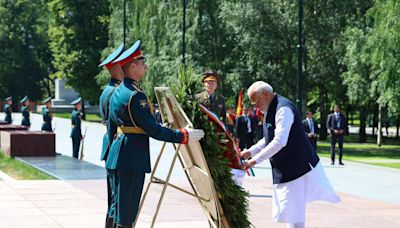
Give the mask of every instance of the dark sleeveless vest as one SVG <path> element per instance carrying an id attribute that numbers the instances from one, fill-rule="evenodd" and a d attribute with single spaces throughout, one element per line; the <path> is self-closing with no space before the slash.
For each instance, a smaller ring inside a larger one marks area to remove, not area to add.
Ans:
<path id="1" fill-rule="evenodd" d="M 305 133 L 304 127 L 303 127 L 299 113 L 293 103 L 286 98 L 277 94 L 276 94 L 268 109 L 267 113 L 264 120 L 264 129 L 263 129 L 266 145 L 270 143 L 274 137 L 275 125 L 275 119 L 276 111 L 283 107 L 287 107 L 291 109 L 294 115 L 294 121 L 291 127 L 286 147 L 284 147 L 270 159 L 273 177 L 273 183 L 276 184 L 288 182 L 298 178 L 310 171 L 311 167 L 315 167 L 319 161 L 319 158 L 309 142 Z"/>

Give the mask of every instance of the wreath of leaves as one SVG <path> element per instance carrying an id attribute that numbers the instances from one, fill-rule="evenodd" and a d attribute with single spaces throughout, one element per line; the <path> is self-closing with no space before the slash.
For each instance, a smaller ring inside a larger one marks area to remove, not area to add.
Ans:
<path id="1" fill-rule="evenodd" d="M 225 215 L 231 228 L 241 228 L 250 227 L 247 214 L 248 206 L 248 193 L 243 190 L 240 186 L 236 185 L 232 178 L 228 164 L 228 159 L 223 158 L 224 151 L 224 147 L 216 143 L 221 140 L 221 135 L 217 135 L 215 132 L 216 127 L 213 123 L 209 122 L 207 116 L 203 114 L 194 98 L 195 93 L 201 90 L 202 86 L 200 81 L 200 77 L 196 77 L 191 67 L 182 67 L 179 72 L 178 76 L 178 80 L 173 82 L 171 88 L 183 109 L 188 115 L 195 128 L 202 129 L 206 132 L 205 136 L 200 142 L 211 174 L 214 181 L 215 188 L 218 194 L 219 199 Z"/>

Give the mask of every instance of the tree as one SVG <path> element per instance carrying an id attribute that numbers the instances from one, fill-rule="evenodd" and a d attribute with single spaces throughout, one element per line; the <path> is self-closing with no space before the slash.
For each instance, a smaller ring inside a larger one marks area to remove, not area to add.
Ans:
<path id="1" fill-rule="evenodd" d="M 98 0 L 95 4 L 91 1 L 79 0 L 50 0 L 48 6 L 50 13 L 50 23 L 49 28 L 50 46 L 53 56 L 53 61 L 56 71 L 52 76 L 55 77 L 65 79 L 68 85 L 72 86 L 84 98 L 93 102 L 98 102 L 98 98 L 101 92 L 100 87 L 96 81 L 96 77 L 100 69 L 96 66 L 100 63 L 101 51 L 107 46 L 108 35 L 106 31 L 109 13 L 107 0 Z"/>
<path id="2" fill-rule="evenodd" d="M 12 0 L 0 0 L 0 34 L 0 47 L 2 51 L 0 58 L 0 97 L 11 96 L 17 99 L 27 95 L 34 101 L 42 98 L 44 90 L 42 86 L 46 77 L 47 79 L 49 65 L 44 64 L 48 59 L 49 55 L 43 55 L 47 46 L 47 36 L 45 32 L 46 24 L 45 20 L 46 16 L 45 10 L 43 9 L 44 1 Z"/>
<path id="3" fill-rule="evenodd" d="M 372 67 L 371 82 L 371 90 L 378 95 L 377 102 L 379 106 L 379 117 L 382 116 L 382 111 L 386 106 L 389 111 L 395 115 L 400 112 L 400 79 L 399 81 L 400 67 L 399 51 L 400 41 L 400 22 L 397 17 L 400 13 L 400 2 L 393 0 L 377 0 L 372 8 L 368 11 L 368 19 L 372 21 L 373 26 L 368 36 L 367 44 L 370 50 L 370 63 Z M 381 125 L 382 119 L 379 118 L 378 123 L 378 135 L 377 144 L 381 145 Z"/>

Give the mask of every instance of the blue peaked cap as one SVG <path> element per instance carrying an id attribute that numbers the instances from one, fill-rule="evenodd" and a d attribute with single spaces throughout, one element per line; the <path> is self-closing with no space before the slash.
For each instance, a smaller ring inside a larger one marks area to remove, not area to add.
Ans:
<path id="1" fill-rule="evenodd" d="M 112 62 L 114 60 L 123 52 L 124 44 L 122 44 L 111 54 L 100 64 L 99 63 L 99 67 L 101 67 Z"/>
<path id="2" fill-rule="evenodd" d="M 20 103 L 24 103 L 25 101 L 29 99 L 28 96 L 23 97 L 20 101 Z"/>
<path id="3" fill-rule="evenodd" d="M 71 105 L 75 105 L 79 103 L 80 101 L 81 103 L 81 97 L 78 98 L 71 102 Z"/>
<path id="4" fill-rule="evenodd" d="M 112 62 L 115 63 L 123 61 L 122 63 L 126 61 L 128 59 L 136 59 L 136 57 L 140 58 L 144 58 L 140 50 L 141 41 L 139 40 L 137 40 L 132 46 L 120 55 L 117 59 Z M 120 63 L 120 65 L 124 65 L 122 64 Z"/>
<path id="5" fill-rule="evenodd" d="M 52 97 L 49 97 L 45 99 L 44 98 L 43 103 L 47 103 L 47 102 L 51 101 Z"/>

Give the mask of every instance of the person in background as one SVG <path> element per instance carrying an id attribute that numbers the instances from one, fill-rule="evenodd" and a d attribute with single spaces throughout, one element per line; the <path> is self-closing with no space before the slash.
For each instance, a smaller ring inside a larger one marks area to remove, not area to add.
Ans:
<path id="1" fill-rule="evenodd" d="M 71 132 L 70 136 L 72 139 L 73 151 L 72 156 L 73 154 L 73 157 L 78 159 L 80 146 L 81 141 L 83 138 L 81 130 L 81 122 L 82 114 L 81 109 L 82 105 L 81 101 L 81 97 L 80 97 L 70 103 L 74 105 L 74 109 L 71 114 Z"/>
<path id="2" fill-rule="evenodd" d="M 331 145 L 330 149 L 331 157 L 331 165 L 334 165 L 335 161 L 335 146 L 336 142 L 338 142 L 339 148 L 338 150 L 339 154 L 339 165 L 344 165 L 342 161 L 343 155 L 343 148 L 344 136 L 346 133 L 348 128 L 347 123 L 346 117 L 341 113 L 340 112 L 340 107 L 337 103 L 334 107 L 334 113 L 329 114 L 328 116 L 326 125 L 327 129 L 329 129 L 331 137 Z"/>
<path id="3" fill-rule="evenodd" d="M 22 103 L 21 112 L 22 116 L 22 120 L 21 125 L 25 126 L 29 128 L 30 128 L 31 124 L 30 119 L 29 107 L 30 101 L 28 97 L 29 96 L 25 96 L 25 97 L 21 99 L 20 103 Z"/>
<path id="4" fill-rule="evenodd" d="M 42 110 L 43 122 L 41 130 L 44 131 L 53 132 L 52 125 L 53 114 L 52 111 L 52 105 L 51 101 L 52 99 L 53 98 L 49 97 L 42 101 L 45 105 Z"/>
<path id="5" fill-rule="evenodd" d="M 195 95 L 195 97 L 199 102 L 200 104 L 204 105 L 207 109 L 211 111 L 218 116 L 219 119 L 225 123 L 226 123 L 226 113 L 225 98 L 220 94 L 216 92 L 218 85 L 219 79 L 220 81 L 219 76 L 217 72 L 212 70 L 203 73 L 203 76 L 202 81 L 204 85 L 205 91 L 201 93 Z"/>
<path id="6" fill-rule="evenodd" d="M 237 119 L 235 127 L 236 137 L 239 144 L 239 148 L 242 150 L 246 148 L 250 148 L 254 143 L 254 138 L 255 128 L 257 123 L 256 120 L 253 115 L 253 109 L 251 108 L 245 108 L 245 110 L 244 114 Z"/>
<path id="7" fill-rule="evenodd" d="M 317 140 L 318 126 L 316 121 L 313 117 L 313 112 L 309 111 L 306 114 L 306 119 L 303 120 L 303 125 L 309 141 L 315 151 L 317 151 Z"/>
<path id="8" fill-rule="evenodd" d="M 12 98 L 11 96 L 6 98 L 5 97 L 5 102 L 6 102 L 4 106 L 5 117 L 4 121 L 5 121 L 9 124 L 13 123 L 12 122 Z"/>

